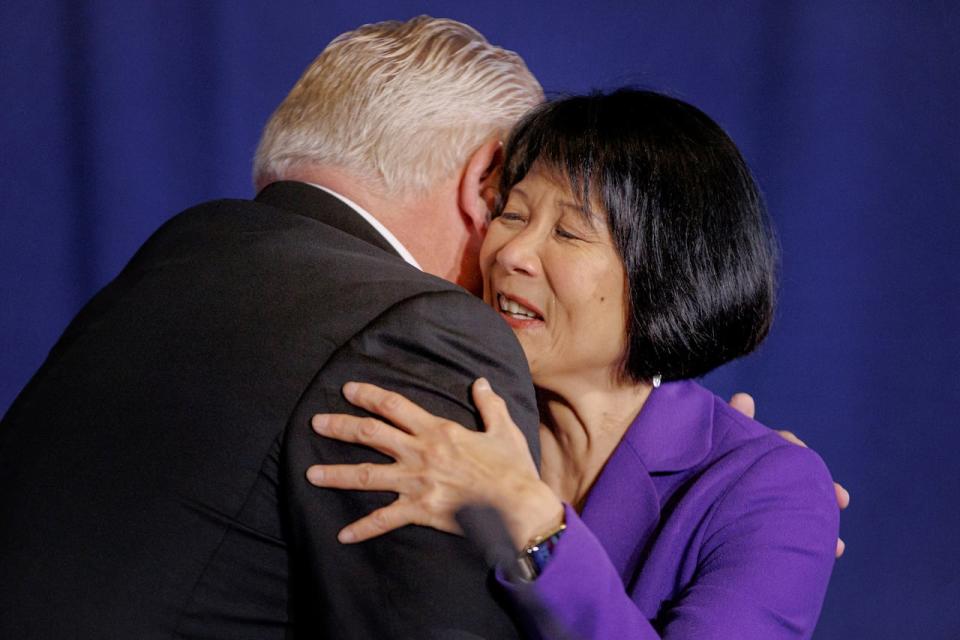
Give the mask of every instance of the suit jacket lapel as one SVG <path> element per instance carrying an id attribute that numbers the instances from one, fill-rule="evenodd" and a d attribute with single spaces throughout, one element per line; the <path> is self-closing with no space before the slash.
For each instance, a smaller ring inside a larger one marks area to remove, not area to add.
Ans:
<path id="1" fill-rule="evenodd" d="M 311 218 L 336 228 L 376 246 L 398 257 L 399 255 L 386 239 L 359 214 L 342 201 L 322 190 L 305 183 L 290 181 L 273 182 L 263 189 L 254 199 L 258 202 Z"/>

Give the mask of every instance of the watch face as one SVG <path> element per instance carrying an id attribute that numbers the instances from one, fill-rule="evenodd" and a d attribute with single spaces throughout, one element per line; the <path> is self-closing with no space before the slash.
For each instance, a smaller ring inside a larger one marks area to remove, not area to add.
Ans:
<path id="1" fill-rule="evenodd" d="M 518 574 L 521 581 L 526 582 L 530 582 L 536 579 L 539 574 L 539 570 L 534 563 L 531 557 L 525 552 L 518 556 L 517 561 Z"/>
<path id="2" fill-rule="evenodd" d="M 545 538 L 538 540 L 526 548 L 520 557 L 521 564 L 528 564 L 532 573 L 534 578 L 539 576 L 550 559 L 558 542 L 565 530 L 565 525 L 561 525 L 560 529 Z"/>

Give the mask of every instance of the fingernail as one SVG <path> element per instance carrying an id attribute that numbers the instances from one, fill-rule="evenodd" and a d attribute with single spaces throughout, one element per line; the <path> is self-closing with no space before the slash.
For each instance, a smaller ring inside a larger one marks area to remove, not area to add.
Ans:
<path id="1" fill-rule="evenodd" d="M 346 382 L 343 387 L 343 393 L 346 398 L 350 400 L 356 391 L 358 385 L 354 382 Z"/>
<path id="2" fill-rule="evenodd" d="M 475 388 L 482 391 L 486 391 L 490 390 L 490 385 L 486 378 L 481 377 L 476 380 L 474 384 Z"/>
<path id="3" fill-rule="evenodd" d="M 338 541 L 342 543 L 350 543 L 354 541 L 356 537 L 352 531 L 348 529 L 344 529 L 339 532 L 338 537 Z"/>
<path id="4" fill-rule="evenodd" d="M 311 423 L 313 428 L 316 432 L 321 433 L 326 426 L 328 422 L 327 416 L 324 414 L 317 414 L 313 416 Z"/>
<path id="5" fill-rule="evenodd" d="M 324 472 L 322 468 L 318 466 L 313 466 L 308 469 L 306 474 L 309 481 L 314 484 L 318 484 L 322 483 L 324 476 Z"/>

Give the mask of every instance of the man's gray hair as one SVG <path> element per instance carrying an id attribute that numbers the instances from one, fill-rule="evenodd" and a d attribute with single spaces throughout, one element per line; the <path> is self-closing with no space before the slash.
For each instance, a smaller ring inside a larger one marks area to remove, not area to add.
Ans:
<path id="1" fill-rule="evenodd" d="M 487 137 L 505 134 L 525 112 L 543 100 L 543 90 L 518 54 L 490 44 L 478 31 L 457 21 L 420 16 L 405 22 L 390 21 L 367 25 L 336 37 L 311 64 L 266 124 L 254 161 L 254 183 L 260 185 L 285 178 L 298 169 L 319 164 L 341 168 L 387 195 L 419 193 L 454 173 Z"/>

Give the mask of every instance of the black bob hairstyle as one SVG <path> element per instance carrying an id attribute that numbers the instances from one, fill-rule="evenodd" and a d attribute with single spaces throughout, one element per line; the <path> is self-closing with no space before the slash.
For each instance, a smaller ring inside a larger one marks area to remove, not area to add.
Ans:
<path id="1" fill-rule="evenodd" d="M 541 170 L 567 182 L 585 211 L 598 206 L 606 216 L 611 236 L 624 264 L 628 291 L 627 347 L 621 371 L 632 381 L 650 380 L 657 374 L 666 380 L 697 377 L 756 348 L 769 331 L 774 307 L 776 272 L 776 246 L 758 189 L 739 151 L 722 129 L 699 109 L 676 99 L 650 91 L 621 89 L 614 92 L 564 98 L 540 105 L 516 126 L 507 145 L 500 187 L 504 195 L 532 169 Z"/>

